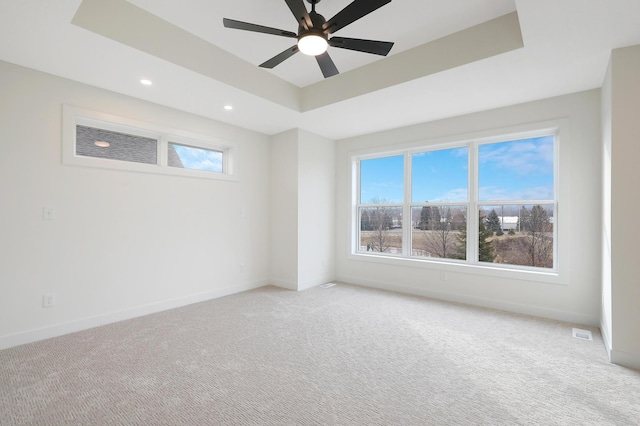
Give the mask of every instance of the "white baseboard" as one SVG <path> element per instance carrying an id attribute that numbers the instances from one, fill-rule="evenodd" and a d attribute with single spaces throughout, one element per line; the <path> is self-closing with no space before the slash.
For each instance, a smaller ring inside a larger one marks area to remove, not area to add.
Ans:
<path id="1" fill-rule="evenodd" d="M 609 335 L 606 322 L 602 318 L 600 326 L 601 333 L 606 351 L 610 362 L 625 367 L 640 370 L 640 354 L 633 354 L 612 349 L 612 342 Z"/>
<path id="2" fill-rule="evenodd" d="M 298 287 L 296 283 L 285 280 L 283 280 L 275 278 L 271 278 L 269 281 L 270 284 L 281 288 L 289 290 L 296 291 L 298 290 Z"/>
<path id="3" fill-rule="evenodd" d="M 334 281 L 336 277 L 330 277 L 326 277 L 318 278 L 311 280 L 306 281 L 298 284 L 298 290 L 300 291 L 315 287 L 319 285 L 329 283 Z"/>
<path id="4" fill-rule="evenodd" d="M 600 324 L 600 330 L 603 341 L 607 355 L 610 361 L 611 361 L 612 355 L 612 348 L 610 336 L 609 336 L 607 324 L 605 323 L 604 318 L 602 318 Z"/>
<path id="5" fill-rule="evenodd" d="M 466 304 L 515 313 L 557 320 L 572 323 L 598 327 L 600 323 L 600 318 L 582 314 L 571 312 L 555 310 L 542 307 L 499 300 L 466 295 L 463 294 L 434 291 L 428 289 L 415 287 L 407 285 L 397 285 L 369 280 L 364 280 L 356 277 L 340 276 L 336 279 L 341 282 L 384 290 L 404 293 L 447 301 Z"/>
<path id="6" fill-rule="evenodd" d="M 610 350 L 610 359 L 611 363 L 619 365 L 625 367 L 633 369 L 640 370 L 640 354 L 635 354 L 614 350 Z"/>
<path id="7" fill-rule="evenodd" d="M 269 281 L 272 285 L 283 288 L 288 290 L 299 291 L 307 290 L 316 286 L 334 281 L 334 277 L 324 277 L 322 278 L 318 278 L 298 283 L 273 278 Z"/>
<path id="8" fill-rule="evenodd" d="M 0 350 L 45 339 L 51 338 L 108 324 L 180 307 L 254 289 L 268 285 L 268 281 L 264 280 L 219 289 L 175 299 L 140 306 L 135 308 L 89 317 L 13 334 L 0 337 Z"/>

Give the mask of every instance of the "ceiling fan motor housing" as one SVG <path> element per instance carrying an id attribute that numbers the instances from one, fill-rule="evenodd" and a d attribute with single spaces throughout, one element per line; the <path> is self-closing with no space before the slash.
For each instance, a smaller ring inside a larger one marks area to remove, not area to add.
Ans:
<path id="1" fill-rule="evenodd" d="M 304 36 L 311 34 L 317 35 L 322 37 L 326 40 L 328 39 L 327 35 L 322 28 L 325 23 L 326 23 L 326 19 L 321 15 L 314 11 L 309 12 L 309 14 L 313 27 L 306 30 L 303 24 L 299 25 L 298 35 L 298 39 Z"/>

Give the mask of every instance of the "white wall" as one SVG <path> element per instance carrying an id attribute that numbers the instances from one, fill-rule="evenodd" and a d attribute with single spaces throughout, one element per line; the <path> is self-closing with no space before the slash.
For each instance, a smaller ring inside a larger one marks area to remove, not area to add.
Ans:
<path id="1" fill-rule="evenodd" d="M 0 62 L 0 193 L 3 207 L 0 211 L 0 348 L 264 285 L 268 279 L 268 215 L 264 214 L 269 204 L 269 138 L 260 134 L 27 69 Z M 237 166 L 239 181 L 231 182 L 69 166 L 61 164 L 62 104 L 70 105 L 237 142 Z M 42 295 L 48 292 L 56 292 L 57 306 L 46 309 L 42 307 Z M 42 206 L 55 207 L 56 220 L 42 221 Z"/>
<path id="2" fill-rule="evenodd" d="M 331 281 L 335 278 L 335 214 L 335 142 L 301 129 L 294 129 L 272 137 L 271 159 L 272 170 L 271 221 L 271 283 L 291 290 L 300 290 Z"/>
<path id="3" fill-rule="evenodd" d="M 298 240 L 299 274 L 298 289 L 304 289 L 320 284 L 329 282 L 335 279 L 335 142 L 312 133 L 300 130 L 298 150 L 299 183 L 298 200 Z"/>
<path id="4" fill-rule="evenodd" d="M 298 281 L 298 144 L 298 130 L 294 129 L 272 137 L 271 144 L 271 194 L 270 217 L 271 228 L 270 239 L 270 282 L 275 285 L 297 291 Z"/>
<path id="5" fill-rule="evenodd" d="M 602 214 L 602 246 L 601 250 L 602 258 L 602 296 L 601 323 L 600 327 L 606 349 L 611 359 L 612 314 L 611 261 L 612 261 L 611 240 L 611 162 L 612 110 L 611 106 L 612 100 L 612 83 L 611 62 L 610 60 L 601 91 L 602 104 L 601 108 L 602 144 L 601 150 L 602 154 L 602 189 L 603 193 Z"/>
<path id="6" fill-rule="evenodd" d="M 601 167 L 600 120 L 600 90 L 585 92 L 388 131 L 338 141 L 336 158 L 337 170 L 337 216 L 336 227 L 337 249 L 336 272 L 338 280 L 353 283 L 458 301 L 522 313 L 599 326 L 601 301 L 600 280 Z M 473 269 L 435 263 L 404 265 L 359 260 L 350 255 L 351 180 L 349 162 L 351 152 L 381 147 L 391 147 L 418 141 L 465 138 L 469 135 L 491 133 L 494 129 L 526 127 L 529 123 L 552 121 L 564 121 L 560 142 L 560 205 L 560 275 L 555 281 L 531 276 L 525 279 L 497 273 L 476 273 L 478 268 Z M 447 270 L 447 281 L 441 281 L 439 273 Z"/>
<path id="7" fill-rule="evenodd" d="M 638 242 L 640 238 L 640 229 L 636 226 L 631 225 L 640 207 L 640 202 L 637 196 L 640 185 L 640 171 L 638 167 L 638 158 L 640 158 L 640 121 L 637 114 L 640 109 L 640 45 L 614 50 L 611 55 L 610 78 L 611 89 L 610 142 L 605 138 L 605 146 L 610 145 L 610 235 L 611 263 L 610 291 L 611 297 L 611 350 L 610 354 L 612 362 L 640 369 L 640 282 L 638 278 Z"/>

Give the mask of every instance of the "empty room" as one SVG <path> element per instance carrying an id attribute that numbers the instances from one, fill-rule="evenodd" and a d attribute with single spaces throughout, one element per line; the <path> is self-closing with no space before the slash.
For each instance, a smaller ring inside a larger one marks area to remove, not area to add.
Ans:
<path id="1" fill-rule="evenodd" d="M 0 425 L 190 424 L 195 425 L 640 425 L 640 283 L 636 266 L 640 228 L 635 224 L 640 176 L 640 3 L 636 0 L 188 0 L 0 0 Z"/>

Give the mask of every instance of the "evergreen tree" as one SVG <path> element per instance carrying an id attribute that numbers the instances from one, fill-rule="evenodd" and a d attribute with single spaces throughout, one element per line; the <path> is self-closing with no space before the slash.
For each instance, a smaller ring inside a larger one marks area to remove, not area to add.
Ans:
<path id="1" fill-rule="evenodd" d="M 479 238 L 478 253 L 479 261 L 486 262 L 493 262 L 495 256 L 493 252 L 493 242 L 486 240 L 493 235 L 492 231 L 487 229 L 484 224 L 484 218 L 480 217 L 479 222 Z M 457 235 L 458 243 L 456 249 L 456 254 L 453 258 L 466 260 L 467 238 L 467 231 L 466 222 L 464 222 L 459 226 Z"/>
<path id="2" fill-rule="evenodd" d="M 452 258 L 466 260 L 467 246 L 467 229 L 466 220 L 461 222 L 457 230 L 457 239 L 456 252 L 454 257 Z"/>
<path id="3" fill-rule="evenodd" d="M 431 207 L 429 206 L 423 206 L 421 210 L 420 219 L 418 226 L 420 230 L 426 230 L 430 229 L 431 211 Z"/>
<path id="4" fill-rule="evenodd" d="M 491 231 L 497 233 L 502 230 L 501 222 L 499 217 L 494 209 L 492 209 L 486 218 L 486 229 Z"/>
<path id="5" fill-rule="evenodd" d="M 371 219 L 369 213 L 366 209 L 363 209 L 361 216 L 361 231 L 368 231 L 372 230 Z"/>
<path id="6" fill-rule="evenodd" d="M 439 229 L 441 226 L 442 221 L 439 207 L 435 206 L 431 208 L 431 214 L 430 229 Z"/>
<path id="7" fill-rule="evenodd" d="M 479 234 L 478 257 L 479 261 L 484 262 L 492 262 L 495 258 L 493 251 L 493 242 L 486 240 L 493 235 L 493 231 L 485 227 L 484 222 L 481 217 L 479 224 Z"/>
<path id="8" fill-rule="evenodd" d="M 530 213 L 528 209 L 524 206 L 522 206 L 519 212 L 518 223 L 518 230 L 522 232 L 530 230 L 529 229 L 530 217 Z"/>

